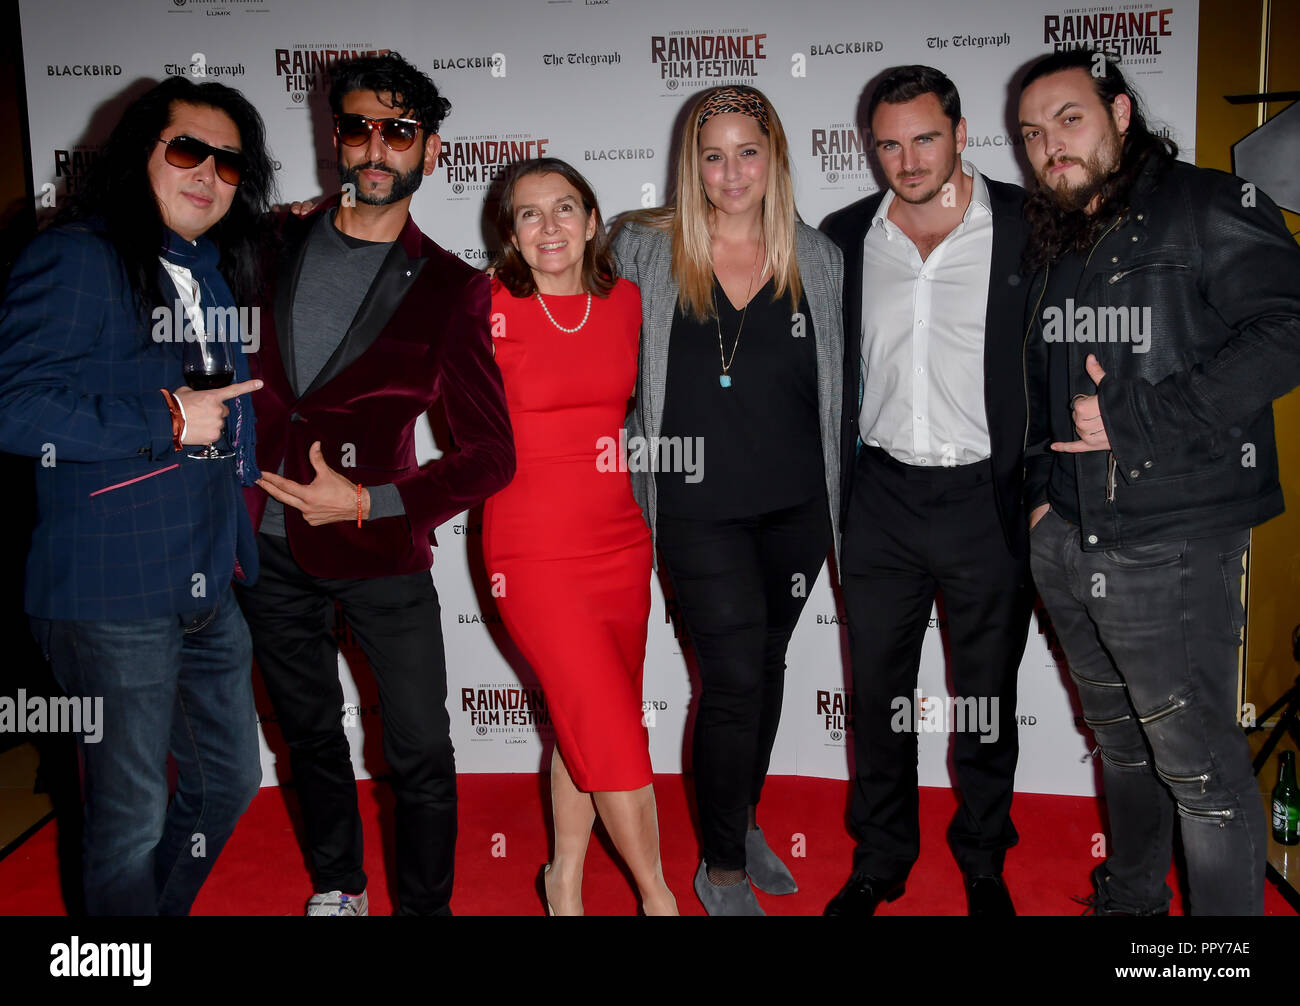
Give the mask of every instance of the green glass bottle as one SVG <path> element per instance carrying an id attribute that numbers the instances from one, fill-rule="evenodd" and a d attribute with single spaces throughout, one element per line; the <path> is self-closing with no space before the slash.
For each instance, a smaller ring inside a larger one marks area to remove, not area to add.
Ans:
<path id="1" fill-rule="evenodd" d="M 1297 785 L 1295 765 L 1295 752 L 1287 750 L 1281 752 L 1279 758 L 1279 779 L 1272 792 L 1272 833 L 1275 840 L 1281 844 L 1290 845 L 1300 844 L 1300 789 Z"/>

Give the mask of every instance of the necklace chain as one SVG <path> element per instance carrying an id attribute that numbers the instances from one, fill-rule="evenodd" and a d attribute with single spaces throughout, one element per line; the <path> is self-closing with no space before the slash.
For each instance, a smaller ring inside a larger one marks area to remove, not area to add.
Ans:
<path id="1" fill-rule="evenodd" d="M 711 290 L 718 337 L 721 367 L 719 382 L 722 387 L 726 388 L 731 386 L 731 379 L 729 371 L 737 352 L 750 301 L 753 295 L 753 289 L 762 243 L 756 247 L 756 254 L 747 291 L 746 301 L 731 353 L 728 359 L 724 349 L 720 321 L 720 315 L 717 304 L 716 291 Z"/>
<path id="2" fill-rule="evenodd" d="M 547 317 L 554 326 L 561 331 L 570 334 L 575 333 L 584 327 L 589 317 L 592 299 L 591 293 L 587 292 L 586 309 L 582 319 L 576 327 L 569 328 L 561 325 L 554 318 L 541 295 L 539 290 L 535 290 L 535 295 Z"/>

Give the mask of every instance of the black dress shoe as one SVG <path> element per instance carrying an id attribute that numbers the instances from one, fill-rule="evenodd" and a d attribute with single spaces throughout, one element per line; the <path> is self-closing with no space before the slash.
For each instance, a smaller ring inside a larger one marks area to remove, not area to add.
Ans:
<path id="1" fill-rule="evenodd" d="M 904 892 L 904 880 L 891 880 L 854 873 L 842 889 L 828 904 L 824 911 L 823 916 L 872 916 L 882 900 L 891 902 L 898 899 Z"/>
<path id="2" fill-rule="evenodd" d="M 1014 917 L 1016 913 L 1008 891 L 1001 875 L 967 875 L 965 879 L 965 886 L 968 899 L 968 915 L 988 917 Z"/>

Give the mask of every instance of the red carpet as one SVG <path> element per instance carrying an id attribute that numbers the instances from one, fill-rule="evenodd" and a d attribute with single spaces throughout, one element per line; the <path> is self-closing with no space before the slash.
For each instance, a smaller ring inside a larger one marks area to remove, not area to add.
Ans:
<path id="1" fill-rule="evenodd" d="M 534 888 L 537 872 L 548 857 L 546 780 L 536 775 L 460 775 L 460 824 L 453 909 L 459 915 L 540 915 L 544 911 Z M 194 909 L 198 915 L 299 915 L 310 892 L 309 879 L 293 828 L 297 810 L 292 789 L 264 788 L 256 798 L 218 862 Z M 757 896 L 770 915 L 818 915 L 846 878 L 853 846 L 843 824 L 845 782 L 774 775 L 766 787 L 759 821 L 771 845 L 790 865 L 801 891 L 787 897 Z M 1005 875 L 1020 915 L 1073 915 L 1081 910 L 1069 896 L 1088 893 L 1096 834 L 1101 831 L 1098 805 L 1092 799 L 1018 794 L 1013 814 L 1022 840 L 1008 855 Z M 943 837 L 956 803 L 950 790 L 927 788 L 921 790 L 922 851 L 902 899 L 881 907 L 880 915 L 965 915 L 960 875 Z M 54 826 L 49 824 L 0 863 L 0 915 L 61 915 L 57 880 Z M 691 886 L 699 855 L 688 776 L 656 776 L 665 873 L 683 914 L 704 914 Z M 388 914 L 392 908 L 383 864 L 391 855 L 391 796 L 387 786 L 362 781 L 360 791 L 372 914 Z M 602 842 L 594 840 L 588 855 L 584 888 L 585 911 L 594 915 L 632 915 L 637 909 L 634 889 Z M 1266 908 L 1269 915 L 1295 915 L 1271 884 L 1267 886 Z M 802 858 L 791 853 L 802 835 Z M 1182 911 L 1176 893 L 1173 913 Z"/>

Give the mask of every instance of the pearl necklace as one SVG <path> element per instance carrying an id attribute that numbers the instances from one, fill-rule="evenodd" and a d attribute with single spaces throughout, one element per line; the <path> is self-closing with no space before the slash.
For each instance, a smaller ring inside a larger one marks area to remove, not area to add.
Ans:
<path id="1" fill-rule="evenodd" d="M 535 295 L 542 307 L 544 312 L 552 324 L 561 331 L 570 334 L 575 333 L 582 329 L 586 323 L 589 317 L 591 304 L 591 295 L 589 291 L 587 297 L 586 309 L 583 317 L 581 321 L 576 327 L 568 328 L 560 325 L 554 318 L 541 295 L 539 291 L 535 291 Z"/>

